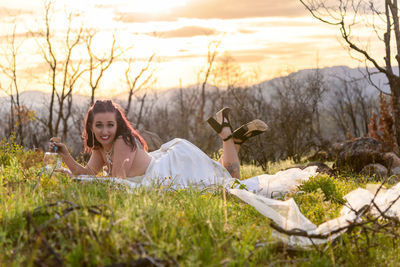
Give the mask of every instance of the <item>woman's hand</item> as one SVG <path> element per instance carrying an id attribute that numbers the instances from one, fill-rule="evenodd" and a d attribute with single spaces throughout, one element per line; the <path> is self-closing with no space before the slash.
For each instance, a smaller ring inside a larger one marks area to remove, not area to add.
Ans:
<path id="1" fill-rule="evenodd" d="M 68 150 L 65 144 L 57 141 L 59 140 L 54 140 L 54 138 L 51 138 L 49 144 L 49 151 L 57 152 L 58 154 L 62 155 L 66 155 L 68 154 Z"/>

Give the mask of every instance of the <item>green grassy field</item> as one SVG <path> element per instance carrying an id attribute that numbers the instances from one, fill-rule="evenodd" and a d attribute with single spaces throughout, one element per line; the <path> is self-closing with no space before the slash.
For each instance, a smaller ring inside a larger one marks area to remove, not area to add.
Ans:
<path id="1" fill-rule="evenodd" d="M 399 266 L 400 259 L 399 241 L 394 238 L 399 233 L 396 224 L 387 229 L 368 232 L 365 228 L 357 228 L 332 243 L 306 249 L 287 247 L 271 236 L 270 221 L 252 207 L 221 189 L 200 191 L 193 189 L 167 191 L 162 188 L 140 189 L 131 194 L 126 188 L 108 183 L 76 183 L 63 174 L 44 174 L 39 178 L 43 154 L 39 152 L 26 152 L 20 147 L 3 142 L 0 146 L 0 242 L 0 266 L 81 266 L 177 266 L 264 266 Z M 293 194 L 286 197 L 294 197 L 304 215 L 317 224 L 337 216 L 342 206 L 341 198 L 354 188 L 365 185 L 360 177 L 340 177 L 335 179 L 322 174 L 299 186 L 302 194 Z M 242 168 L 242 177 L 246 178 L 262 173 L 259 168 L 249 165 Z M 271 167 L 271 172 L 287 167 L 291 163 L 285 162 Z"/>

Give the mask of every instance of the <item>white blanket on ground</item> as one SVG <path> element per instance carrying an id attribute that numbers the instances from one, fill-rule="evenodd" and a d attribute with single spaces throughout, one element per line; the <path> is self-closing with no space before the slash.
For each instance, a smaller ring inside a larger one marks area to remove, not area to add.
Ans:
<path id="1" fill-rule="evenodd" d="M 298 185 L 316 175 L 316 166 L 309 167 L 304 169 L 294 168 L 279 172 L 273 175 L 264 174 L 240 181 L 237 185 L 235 181 L 221 164 L 213 160 L 198 148 L 186 140 L 180 139 L 175 139 L 163 145 L 159 150 L 150 153 L 153 158 L 145 174 L 141 176 L 124 179 L 110 178 L 99 178 L 88 176 L 79 176 L 77 180 L 90 181 L 110 181 L 127 186 L 131 188 L 145 187 L 156 185 L 168 188 L 180 188 L 195 187 L 201 189 L 221 185 L 226 187 L 229 192 L 255 208 L 262 214 L 272 220 L 279 226 L 286 230 L 299 230 L 310 235 L 326 235 L 325 239 L 300 236 L 287 236 L 274 231 L 274 235 L 291 245 L 305 246 L 323 243 L 334 239 L 341 234 L 343 230 L 331 235 L 327 235 L 333 231 L 339 230 L 353 222 L 360 220 L 356 213 L 366 205 L 370 205 L 374 195 L 366 189 L 356 189 L 345 196 L 347 203 L 341 212 L 341 216 L 317 226 L 312 223 L 302 214 L 292 198 L 284 201 L 272 199 L 272 197 L 279 196 L 296 189 Z M 377 195 L 375 202 L 382 212 L 390 207 L 388 215 L 400 218 L 400 204 L 398 200 L 393 206 L 392 201 L 396 200 L 400 194 L 400 183 L 390 189 Z M 245 185 L 245 189 L 240 189 L 240 184 Z M 378 214 L 378 208 L 373 211 Z"/>

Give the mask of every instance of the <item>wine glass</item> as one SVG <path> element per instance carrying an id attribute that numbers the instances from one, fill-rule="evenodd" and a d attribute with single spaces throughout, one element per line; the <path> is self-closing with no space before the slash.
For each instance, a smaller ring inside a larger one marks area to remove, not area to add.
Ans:
<path id="1" fill-rule="evenodd" d="M 51 173 L 61 168 L 61 161 L 60 157 L 57 152 L 58 148 L 57 146 L 54 146 L 53 151 L 49 152 L 45 152 L 44 155 L 43 162 L 45 166 L 45 170 Z"/>
<path id="2" fill-rule="evenodd" d="M 56 169 L 60 168 L 61 162 L 60 162 L 58 154 L 53 152 L 45 152 L 43 160 L 45 167 L 53 168 L 51 169 Z"/>

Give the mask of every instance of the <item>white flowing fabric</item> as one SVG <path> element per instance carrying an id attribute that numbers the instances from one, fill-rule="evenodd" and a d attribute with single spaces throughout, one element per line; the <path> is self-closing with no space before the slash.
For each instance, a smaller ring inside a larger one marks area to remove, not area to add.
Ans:
<path id="1" fill-rule="evenodd" d="M 169 142 L 162 145 L 159 150 L 151 152 L 152 159 L 144 175 L 143 176 L 146 181 L 176 188 L 182 188 L 190 186 L 202 188 L 214 185 L 221 185 L 225 182 L 232 182 L 233 179 L 229 173 L 220 163 L 213 160 L 197 147 L 188 141 L 183 139 L 176 138 Z"/>
<path id="2" fill-rule="evenodd" d="M 288 236 L 275 231 L 273 235 L 291 245 L 307 246 L 324 243 L 334 239 L 344 231 L 343 227 L 360 220 L 356 213 L 366 205 L 370 205 L 374 195 L 366 189 L 358 189 L 345 196 L 347 203 L 341 212 L 341 216 L 317 226 L 312 223 L 302 214 L 292 198 L 284 201 L 272 199 L 277 196 L 281 196 L 296 189 L 298 185 L 317 174 L 317 167 L 313 166 L 304 169 L 294 168 L 279 172 L 274 175 L 264 174 L 240 181 L 240 184 L 236 184 L 234 179 L 222 165 L 210 158 L 198 148 L 186 140 L 180 139 L 174 139 L 162 145 L 159 150 L 150 153 L 152 160 L 146 172 L 143 176 L 132 177 L 124 179 L 112 178 L 99 178 L 88 176 L 79 176 L 77 180 L 90 181 L 110 181 L 127 186 L 131 188 L 146 187 L 154 185 L 160 185 L 169 188 L 178 188 L 195 187 L 201 189 L 221 185 L 225 186 L 229 192 L 255 208 L 262 214 L 272 220 L 279 226 L 286 230 L 298 230 L 310 235 L 326 235 L 326 238 L 313 238 L 302 236 Z M 400 219 L 400 203 L 391 204 L 400 194 L 400 183 L 385 192 L 377 195 L 375 202 L 381 211 L 390 207 L 390 216 L 394 216 Z M 244 185 L 246 189 L 240 189 L 240 185 Z M 331 234 L 333 230 L 338 232 Z M 379 215 L 376 208 L 375 213 Z"/>

